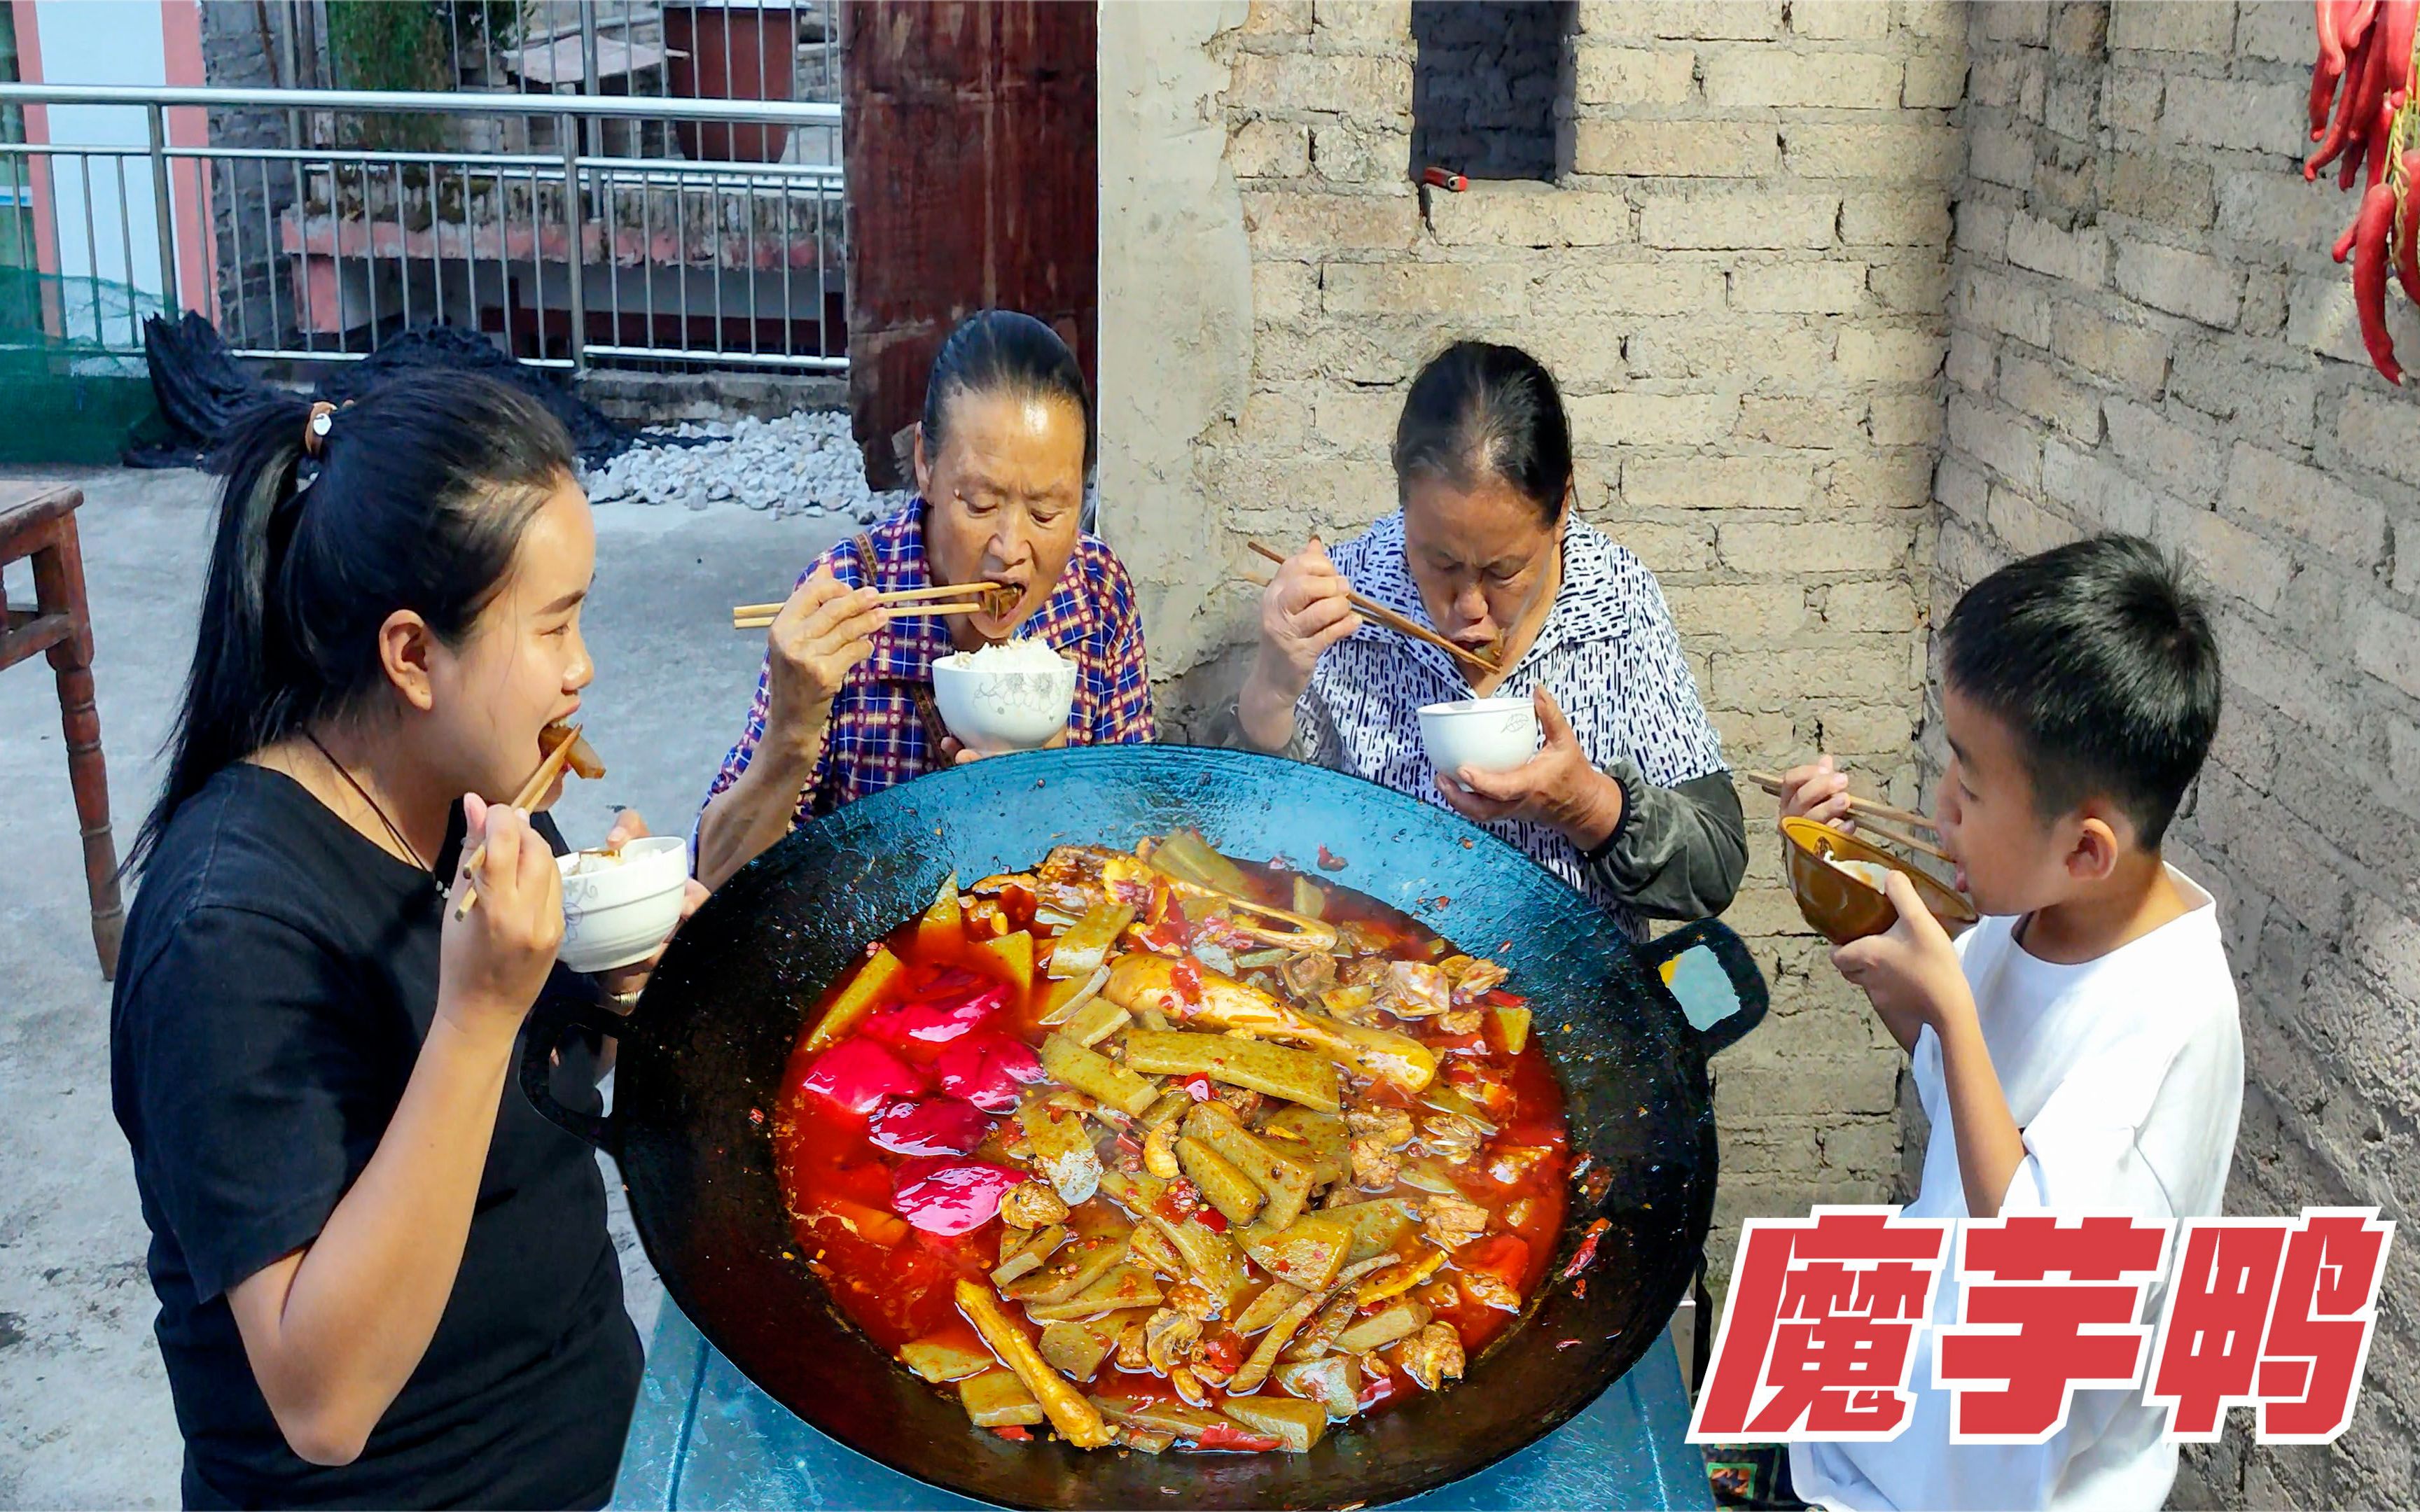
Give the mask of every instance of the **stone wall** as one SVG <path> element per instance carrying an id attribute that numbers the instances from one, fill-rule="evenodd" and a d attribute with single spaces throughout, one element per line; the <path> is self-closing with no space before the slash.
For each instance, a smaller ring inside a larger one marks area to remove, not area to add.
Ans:
<path id="1" fill-rule="evenodd" d="M 1583 4 L 1573 41 L 1572 172 L 1555 183 L 1475 181 L 1469 193 L 1421 193 L 1408 179 L 1415 54 L 1406 4 L 1261 1 L 1242 8 L 1108 7 L 1103 42 L 1103 517 L 1145 593 L 1166 719 L 1180 736 L 1233 688 L 1254 614 L 1242 540 L 1349 534 L 1395 505 L 1387 453 L 1404 386 L 1427 356 L 1462 335 L 1519 342 L 1540 354 L 1563 382 L 1582 449 L 1579 508 L 1660 575 L 1730 760 L 1745 768 L 1838 751 L 1872 791 L 1912 800 L 1946 323 L 1950 185 L 1963 159 L 1956 115 L 1964 71 L 1964 18 L 1952 3 Z M 1885 1196 L 1898 1165 L 1898 1053 L 1828 967 L 1782 886 L 1766 800 L 1751 795 L 1753 864 L 1731 919 L 1751 940 L 1776 990 L 1773 1021 L 1715 1064 L 1725 1164 L 1714 1258 L 1725 1268 L 1738 1216 Z M 1233 276 L 1222 243 L 1169 237 L 1174 208 L 1221 228 L 1234 193 L 1249 284 L 1246 351 L 1187 320 L 1163 338 L 1168 289 Z M 1150 185 L 1200 137 L 1196 124 L 1140 121 L 1131 98 L 1165 78 L 1224 135 L 1221 172 L 1192 164 L 1195 197 L 1152 191 L 1119 203 L 1122 180 Z M 1112 52 L 1109 17 L 1129 9 L 1143 35 Z"/>
<path id="2" fill-rule="evenodd" d="M 2184 551 L 2212 594 L 2224 653 L 2226 714 L 2211 761 L 2173 841 L 2175 860 L 2217 892 L 2242 996 L 2248 1085 L 2227 1207 L 2241 1212 L 2293 1211 L 2304 1203 L 2373 1204 L 2408 1222 L 2394 1173 L 2420 1170 L 2414 1039 L 2420 1028 L 2420 410 L 2363 359 L 2345 271 L 2328 255 L 2355 201 L 2297 172 L 2314 39 L 2309 4 L 1999 3 L 1971 14 L 1970 166 L 1958 208 L 1946 453 L 1936 477 L 1940 527 L 1931 598 L 1940 607 L 1997 563 L 2100 529 L 2143 532 Z M 2413 1443 L 2420 1418 L 2420 1247 L 2392 1250 L 2361 1409 L 2336 1446 L 2249 1449 L 2241 1433 L 2189 1456 L 2178 1504 L 2410 1505 L 2420 1493 Z M 2420 355 L 2420 318 L 2392 293 L 2402 349 Z"/>

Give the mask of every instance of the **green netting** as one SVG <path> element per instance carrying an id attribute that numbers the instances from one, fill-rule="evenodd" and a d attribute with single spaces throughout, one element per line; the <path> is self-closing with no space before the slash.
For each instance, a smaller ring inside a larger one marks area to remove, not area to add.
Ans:
<path id="1" fill-rule="evenodd" d="M 117 461 L 128 444 L 159 434 L 160 424 L 141 347 L 141 319 L 159 311 L 159 299 L 130 285 L 101 279 L 44 274 L 20 268 L 0 267 L 0 463 L 102 464 Z"/>

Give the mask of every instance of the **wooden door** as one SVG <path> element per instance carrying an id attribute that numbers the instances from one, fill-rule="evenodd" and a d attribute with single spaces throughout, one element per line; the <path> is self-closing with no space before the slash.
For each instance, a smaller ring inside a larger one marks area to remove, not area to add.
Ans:
<path id="1" fill-rule="evenodd" d="M 848 350 L 853 426 L 876 487 L 905 486 L 892 438 L 919 418 L 930 361 L 949 331 L 963 316 L 987 307 L 1020 309 L 1052 325 L 1077 352 L 1089 382 L 1096 376 L 1097 237 L 1095 11 L 1093 0 L 843 0 L 843 111 L 846 176 Z"/>

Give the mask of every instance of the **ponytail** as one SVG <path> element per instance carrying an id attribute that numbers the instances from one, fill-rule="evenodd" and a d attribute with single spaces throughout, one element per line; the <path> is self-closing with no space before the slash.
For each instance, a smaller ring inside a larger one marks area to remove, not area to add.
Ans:
<path id="1" fill-rule="evenodd" d="M 222 769 L 322 719 L 351 712 L 383 680 L 379 631 L 396 611 L 417 612 L 442 640 L 458 643 L 501 585 L 528 521 L 574 465 L 571 445 L 560 424 L 535 399 L 483 377 L 427 372 L 396 379 L 332 417 L 315 449 L 305 447 L 314 407 L 297 396 L 272 395 L 244 411 L 214 447 L 210 466 L 225 479 L 191 669 L 169 743 L 163 789 L 130 848 L 127 871 L 138 871 L 178 810 Z"/>

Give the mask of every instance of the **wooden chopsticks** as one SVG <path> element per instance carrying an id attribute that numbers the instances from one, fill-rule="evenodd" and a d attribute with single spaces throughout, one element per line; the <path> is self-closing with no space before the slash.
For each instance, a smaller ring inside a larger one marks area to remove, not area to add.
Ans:
<path id="1" fill-rule="evenodd" d="M 989 611 L 1000 614 L 1015 604 L 1013 585 L 980 582 L 890 591 L 878 595 L 878 602 L 892 618 L 929 615 L 945 616 Z M 783 601 L 734 606 L 733 622 L 735 630 L 767 628 L 783 608 Z"/>
<path id="2" fill-rule="evenodd" d="M 525 809 L 536 801 L 563 770 L 581 734 L 581 726 L 571 726 L 514 798 L 512 807 Z M 476 902 L 475 885 L 473 878 L 485 859 L 484 841 L 473 854 L 460 885 L 460 897 L 456 900 L 453 917 L 458 919 L 464 918 Z"/>
<path id="3" fill-rule="evenodd" d="M 1499 670 L 1494 659 L 1450 640 L 1354 591 L 1348 591 L 1348 598 L 1355 609 L 1366 617 L 1409 638 L 1427 642 L 1444 651 L 1466 667 L 1491 674 Z M 1282 563 L 1287 557 L 1257 539 L 1247 542 L 1252 551 L 1272 562 Z M 1265 579 L 1252 579 L 1265 586 Z"/>
<path id="4" fill-rule="evenodd" d="M 1850 794 L 1849 811 L 1856 818 L 1861 830 L 1953 865 L 1956 859 L 1934 845 L 1879 821 L 1886 820 L 1937 833 L 1939 827 L 1925 815 Z M 1782 790 L 1782 779 L 1774 774 L 1750 770 L 1735 774 L 1776 796 Z"/>

